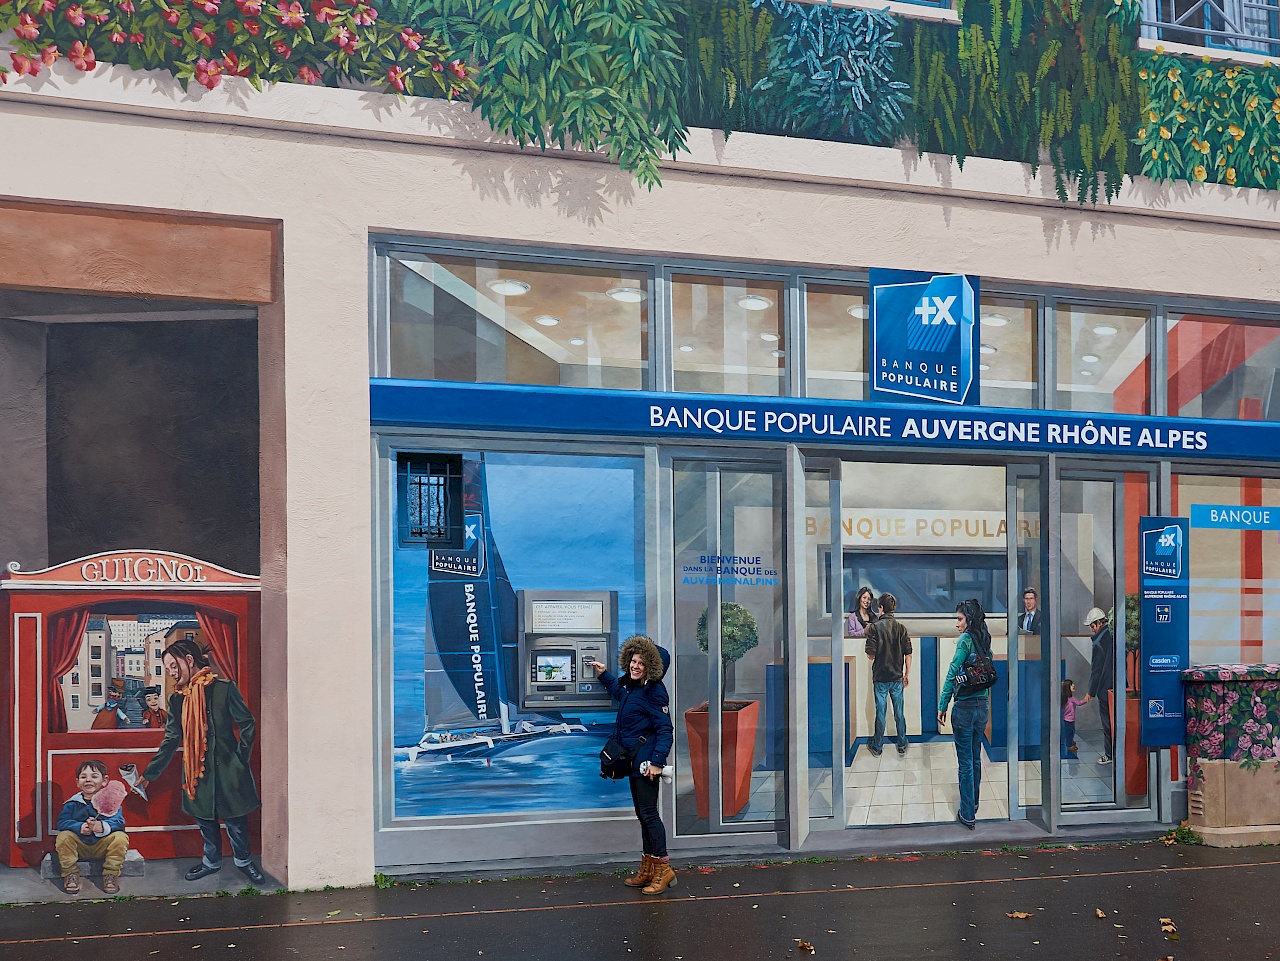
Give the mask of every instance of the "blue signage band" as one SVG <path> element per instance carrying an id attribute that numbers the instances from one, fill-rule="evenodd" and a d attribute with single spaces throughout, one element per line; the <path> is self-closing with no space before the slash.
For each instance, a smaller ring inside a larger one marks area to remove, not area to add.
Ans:
<path id="1" fill-rule="evenodd" d="M 1280 530 L 1280 507 L 1259 506 L 1221 505 L 1193 504 L 1190 510 L 1190 520 L 1192 528 L 1209 528 L 1243 530 Z"/>
<path id="2" fill-rule="evenodd" d="M 811 399 L 758 397 L 385 379 L 373 379 L 370 386 L 372 425 L 632 437 L 674 442 L 689 440 L 765 441 L 918 450 L 952 448 L 1008 454 L 1066 453 L 1253 462 L 1280 462 L 1280 423 L 974 407 L 966 408 Z"/>

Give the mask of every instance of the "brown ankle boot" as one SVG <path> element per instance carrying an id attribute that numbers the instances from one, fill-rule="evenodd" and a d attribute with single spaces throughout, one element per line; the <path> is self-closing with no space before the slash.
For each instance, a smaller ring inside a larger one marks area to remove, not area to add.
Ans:
<path id="1" fill-rule="evenodd" d="M 637 873 L 623 881 L 627 886 L 634 887 L 644 887 L 650 883 L 654 877 L 655 865 L 655 859 L 648 855 L 643 855 L 641 864 Z"/>
<path id="2" fill-rule="evenodd" d="M 668 860 L 652 859 L 654 866 L 654 874 L 649 884 L 643 888 L 641 893 L 647 895 L 656 895 L 662 893 L 669 887 L 675 887 L 677 883 L 677 878 Z"/>

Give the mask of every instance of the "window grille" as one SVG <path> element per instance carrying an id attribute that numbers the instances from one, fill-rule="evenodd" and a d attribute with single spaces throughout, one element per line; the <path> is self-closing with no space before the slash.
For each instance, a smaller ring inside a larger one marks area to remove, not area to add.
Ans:
<path id="1" fill-rule="evenodd" d="M 1244 51 L 1270 56 L 1280 55 L 1280 0 L 1143 0 L 1144 35 L 1167 41 L 1204 47 Z"/>
<path id="2" fill-rule="evenodd" d="M 462 461 L 459 455 L 405 454 L 398 459 L 398 522 L 401 543 L 458 549 L 462 547 L 463 518 L 462 503 Z"/>

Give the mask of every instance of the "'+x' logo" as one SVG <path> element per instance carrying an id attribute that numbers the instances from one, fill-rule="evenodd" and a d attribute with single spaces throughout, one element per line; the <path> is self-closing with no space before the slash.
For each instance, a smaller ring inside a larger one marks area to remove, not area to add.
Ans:
<path id="1" fill-rule="evenodd" d="M 1175 543 L 1175 534 L 1171 531 L 1164 534 L 1159 538 L 1159 542 L 1162 547 L 1173 547 Z"/>
<path id="2" fill-rule="evenodd" d="M 954 326 L 956 322 L 951 313 L 952 306 L 958 298 L 954 295 L 943 297 L 922 297 L 919 304 L 915 309 L 915 314 L 920 317 L 922 326 L 946 324 Z"/>

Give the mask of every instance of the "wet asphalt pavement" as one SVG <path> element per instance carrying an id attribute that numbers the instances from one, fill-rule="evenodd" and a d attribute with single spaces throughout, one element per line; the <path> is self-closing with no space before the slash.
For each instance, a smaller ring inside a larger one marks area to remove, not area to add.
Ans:
<path id="1" fill-rule="evenodd" d="M 1057 848 L 828 862 L 679 868 L 679 885 L 661 897 L 649 898 L 623 886 L 619 875 L 405 884 L 390 888 L 198 898 L 107 901 L 0 908 L 0 958 L 10 961 L 104 958 L 222 961 L 482 959 L 488 961 L 695 961 L 825 958 L 884 961 L 929 959 L 1118 959 L 1196 961 L 1259 961 L 1280 956 L 1280 847 L 1224 850 L 1154 843 L 1075 849 Z"/>

